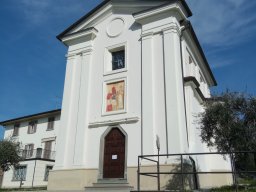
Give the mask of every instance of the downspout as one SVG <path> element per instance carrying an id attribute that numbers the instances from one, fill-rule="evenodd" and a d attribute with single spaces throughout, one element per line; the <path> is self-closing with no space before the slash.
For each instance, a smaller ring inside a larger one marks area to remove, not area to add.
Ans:
<path id="1" fill-rule="evenodd" d="M 142 74 L 143 76 L 142 68 L 143 68 L 142 64 L 143 66 L 142 61 L 142 38 L 141 41 L 141 155 L 143 155 L 143 89 L 142 91 L 143 85 L 143 79 Z"/>
<path id="2" fill-rule="evenodd" d="M 36 157 L 35 161 L 33 173 L 32 184 L 32 189 L 34 187 L 34 183 L 35 171 L 37 162 L 37 158 Z"/>
<path id="3" fill-rule="evenodd" d="M 183 65 L 184 67 L 183 63 L 184 65 L 183 55 L 182 42 L 183 32 L 188 28 L 188 24 L 187 26 L 185 21 L 185 25 L 182 25 L 183 21 L 181 22 L 180 22 L 182 26 L 181 27 L 180 33 L 181 31 L 180 40 L 180 45 L 181 61 L 181 65 L 182 77 L 183 91 L 184 95 L 183 100 L 184 98 L 184 103 L 185 119 L 186 129 L 187 141 L 188 149 L 189 147 L 189 141 L 188 128 L 187 115 L 186 100 L 185 95 L 186 97 L 185 89 L 184 76 L 184 72 Z"/>

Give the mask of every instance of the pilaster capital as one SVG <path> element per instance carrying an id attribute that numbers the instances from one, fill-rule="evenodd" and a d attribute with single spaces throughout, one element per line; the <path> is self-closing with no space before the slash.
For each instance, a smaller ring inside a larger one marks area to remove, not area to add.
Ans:
<path id="1" fill-rule="evenodd" d="M 81 51 L 81 52 L 78 54 L 82 56 L 91 55 L 93 51 L 93 48 L 92 47 L 88 47 L 87 49 Z"/>
<path id="2" fill-rule="evenodd" d="M 66 57 L 69 59 L 75 58 L 77 56 L 82 56 L 89 55 L 93 52 L 93 48 L 92 46 L 88 46 L 88 47 L 74 51 L 70 52 L 66 54 Z"/>
<path id="3" fill-rule="evenodd" d="M 141 36 L 142 40 L 151 39 L 153 37 L 154 33 L 152 32 L 145 32 L 147 33 L 142 33 Z"/>
<path id="4" fill-rule="evenodd" d="M 76 59 L 74 58 L 78 55 L 75 53 L 67 53 L 65 56 L 67 59 L 68 60 Z"/>
<path id="5" fill-rule="evenodd" d="M 181 35 L 181 31 L 179 26 L 175 23 L 171 23 L 171 25 L 167 27 L 162 29 L 162 31 L 164 35 L 170 33 L 175 33 L 179 35 L 180 37 Z"/>

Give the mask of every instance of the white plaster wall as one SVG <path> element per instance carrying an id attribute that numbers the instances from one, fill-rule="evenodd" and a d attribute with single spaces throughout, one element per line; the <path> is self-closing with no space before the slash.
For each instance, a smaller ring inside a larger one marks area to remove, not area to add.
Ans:
<path id="1" fill-rule="evenodd" d="M 211 96 L 210 91 L 209 84 L 207 84 L 206 75 L 201 67 L 200 68 L 199 62 L 196 56 L 195 55 L 195 50 L 192 49 L 187 42 L 187 40 L 183 38 L 182 42 L 183 58 L 183 65 L 184 73 L 184 77 L 188 77 L 191 76 L 196 78 L 200 85 L 200 87 L 199 87 L 203 94 L 205 98 L 210 98 Z M 205 82 L 200 82 L 200 78 L 199 71 L 200 71 L 202 75 L 205 80 Z M 193 61 L 193 63 L 189 63 L 189 57 L 191 57 Z"/>
<path id="2" fill-rule="evenodd" d="M 203 102 L 196 92 L 193 83 L 190 83 L 185 86 L 186 103 L 187 115 L 187 119 L 189 139 L 189 152 L 194 153 L 215 152 L 216 150 L 208 148 L 204 142 L 203 144 L 200 135 L 200 128 L 199 130 L 200 125 L 199 123 L 200 119 L 199 115 L 204 111 Z M 205 79 L 205 75 L 200 67 L 199 62 L 195 54 L 195 50 L 191 49 L 189 45 L 184 38 L 182 43 L 183 57 L 183 62 L 184 76 L 191 76 L 195 77 L 200 84 L 200 88 L 205 98 L 209 98 L 211 96 L 210 94 L 209 85 L 205 82 L 200 82 L 199 72 L 200 70 Z M 216 171 L 231 170 L 230 162 L 228 158 L 226 160 L 220 155 L 207 155 L 203 156 L 195 155 L 196 156 L 191 156 L 196 162 L 198 170 L 203 171 Z M 189 64 L 189 56 L 193 58 L 193 63 Z"/>
<path id="3" fill-rule="evenodd" d="M 203 112 L 203 107 L 201 102 L 199 102 L 199 99 L 195 92 L 196 91 L 192 88 L 193 87 L 189 85 L 187 86 L 186 87 L 186 94 L 187 112 L 188 116 L 189 134 L 189 139 L 190 151 L 188 152 L 194 153 L 215 152 L 216 150 L 208 148 L 205 143 L 202 143 L 200 136 L 200 131 L 199 126 L 200 128 L 199 119 L 199 114 Z M 210 171 L 231 170 L 231 167 L 230 162 L 228 158 L 225 160 L 222 155 L 202 155 L 204 156 L 194 155 L 196 156 L 192 156 L 196 162 L 197 166 L 200 171 Z"/>
<path id="4" fill-rule="evenodd" d="M 10 138 L 15 140 L 16 141 L 21 143 L 23 148 L 26 144 L 34 144 L 34 149 L 39 148 L 44 148 L 44 143 L 42 143 L 42 139 L 47 138 L 56 137 L 59 128 L 60 118 L 60 114 L 59 114 L 55 116 L 54 129 L 49 131 L 47 131 L 48 119 L 48 117 L 36 119 L 33 119 L 38 121 L 37 126 L 36 132 L 32 134 L 28 134 L 27 131 L 28 131 L 28 127 L 29 121 L 24 121 L 20 122 L 19 135 L 14 137 L 12 137 L 14 125 L 9 125 L 5 127 L 4 139 L 5 138 L 6 139 Z M 52 151 L 55 151 L 55 142 L 53 142 L 52 147 Z"/>

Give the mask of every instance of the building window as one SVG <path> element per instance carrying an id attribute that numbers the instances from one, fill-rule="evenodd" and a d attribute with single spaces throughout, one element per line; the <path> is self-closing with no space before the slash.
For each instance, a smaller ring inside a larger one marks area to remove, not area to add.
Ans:
<path id="1" fill-rule="evenodd" d="M 46 141 L 44 147 L 44 153 L 43 158 L 46 159 L 51 159 L 52 157 L 52 151 L 51 150 L 53 141 Z"/>
<path id="2" fill-rule="evenodd" d="M 123 50 L 118 51 L 112 52 L 112 70 L 116 70 L 120 69 L 125 68 L 125 51 Z"/>
<path id="3" fill-rule="evenodd" d="M 19 165 L 21 166 L 16 166 L 14 169 L 13 177 L 13 181 L 22 181 L 20 180 L 24 181 L 26 180 L 26 178 L 27 166 L 25 165 Z"/>
<path id="4" fill-rule="evenodd" d="M 201 72 L 199 72 L 200 79 L 200 83 L 205 83 L 205 81 L 203 76 Z"/>
<path id="5" fill-rule="evenodd" d="M 53 166 L 48 166 L 50 165 L 46 166 L 44 178 L 44 181 L 48 181 L 48 178 L 50 170 L 54 169 L 53 168 Z"/>
<path id="6" fill-rule="evenodd" d="M 193 60 L 191 56 L 189 56 L 189 64 L 192 64 L 193 62 Z"/>
<path id="7" fill-rule="evenodd" d="M 24 146 L 26 147 L 25 148 L 22 155 L 24 159 L 25 157 L 25 159 L 33 157 L 34 148 L 34 144 L 28 144 Z"/>
<path id="8" fill-rule="evenodd" d="M 115 73 L 123 72 L 127 70 L 127 52 L 126 43 L 124 43 L 116 45 L 106 48 L 104 60 L 104 75 L 107 75 Z"/>
<path id="9" fill-rule="evenodd" d="M 54 125 L 55 117 L 49 117 L 48 120 L 47 130 L 53 130 L 54 129 Z"/>
<path id="10" fill-rule="evenodd" d="M 18 136 L 19 134 L 19 130 L 20 124 L 15 124 L 14 126 L 13 135 L 11 136 L 15 137 L 13 136 Z"/>
<path id="11" fill-rule="evenodd" d="M 30 123 L 29 121 L 28 130 L 28 134 L 32 134 L 36 132 L 37 125 L 37 121 L 31 121 Z"/>

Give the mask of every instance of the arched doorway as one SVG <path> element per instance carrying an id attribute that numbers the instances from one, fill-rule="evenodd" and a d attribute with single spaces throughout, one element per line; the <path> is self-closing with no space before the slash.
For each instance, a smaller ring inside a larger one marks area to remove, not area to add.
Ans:
<path id="1" fill-rule="evenodd" d="M 104 150 L 103 171 L 103 178 L 124 178 L 125 166 L 125 140 L 125 135 L 121 132 L 119 128 L 115 127 L 108 132 L 104 139 Z"/>

